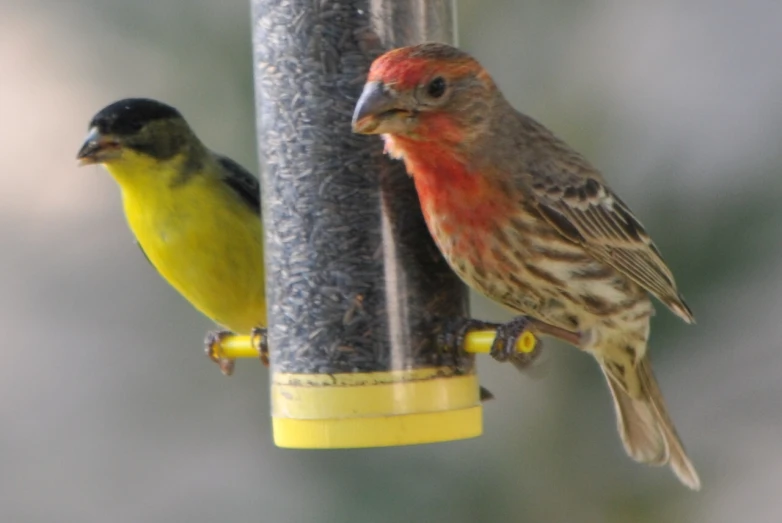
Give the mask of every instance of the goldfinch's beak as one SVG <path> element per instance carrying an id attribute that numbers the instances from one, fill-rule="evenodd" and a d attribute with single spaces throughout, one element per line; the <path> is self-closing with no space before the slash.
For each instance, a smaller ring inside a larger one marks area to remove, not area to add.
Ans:
<path id="1" fill-rule="evenodd" d="M 103 163 L 118 158 L 121 154 L 121 148 L 119 142 L 111 136 L 103 136 L 95 126 L 89 132 L 85 140 L 76 157 L 80 166 Z"/>
<path id="2" fill-rule="evenodd" d="M 400 118 L 409 116 L 410 112 L 398 107 L 398 101 L 393 93 L 385 88 L 381 82 L 374 81 L 366 84 L 355 108 L 352 119 L 352 131 L 359 134 L 381 134 L 390 131 L 391 124 Z"/>

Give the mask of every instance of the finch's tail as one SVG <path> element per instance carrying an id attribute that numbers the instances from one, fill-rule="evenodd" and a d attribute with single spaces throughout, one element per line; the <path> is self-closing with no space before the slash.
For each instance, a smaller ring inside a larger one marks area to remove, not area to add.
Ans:
<path id="1" fill-rule="evenodd" d="M 618 366 L 606 361 L 600 361 L 601 368 L 606 376 L 614 401 L 616 412 L 618 429 L 626 451 L 636 461 L 658 466 L 669 464 L 682 483 L 694 490 L 700 490 L 699 477 L 685 450 L 666 409 L 664 401 L 646 355 L 637 365 Z"/>

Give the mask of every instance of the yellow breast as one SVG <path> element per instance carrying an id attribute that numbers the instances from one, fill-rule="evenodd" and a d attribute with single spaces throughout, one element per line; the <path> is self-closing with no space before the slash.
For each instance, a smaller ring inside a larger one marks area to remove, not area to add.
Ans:
<path id="1" fill-rule="evenodd" d="M 181 184 L 171 183 L 168 176 L 128 176 L 108 168 L 121 185 L 125 212 L 130 227 L 147 256 L 163 277 L 200 311 L 219 324 L 237 333 L 248 333 L 253 327 L 266 325 L 266 318 L 261 220 L 219 178 L 200 175 L 194 175 Z"/>

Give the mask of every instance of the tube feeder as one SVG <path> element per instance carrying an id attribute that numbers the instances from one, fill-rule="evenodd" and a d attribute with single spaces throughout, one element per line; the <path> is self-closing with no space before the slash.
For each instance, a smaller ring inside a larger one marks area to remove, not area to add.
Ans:
<path id="1" fill-rule="evenodd" d="M 467 291 L 437 251 L 423 220 L 415 190 L 401 163 L 386 159 L 378 139 L 351 133 L 351 115 L 372 60 L 388 49 L 428 41 L 455 43 L 455 10 L 451 0 L 252 0 L 254 67 L 265 237 L 273 434 L 276 445 L 289 448 L 355 448 L 430 443 L 475 437 L 482 433 L 482 412 L 473 355 L 461 350 L 443 351 L 437 336 L 438 320 L 467 316 Z M 254 355 L 247 336 L 221 341 L 225 357 Z"/>

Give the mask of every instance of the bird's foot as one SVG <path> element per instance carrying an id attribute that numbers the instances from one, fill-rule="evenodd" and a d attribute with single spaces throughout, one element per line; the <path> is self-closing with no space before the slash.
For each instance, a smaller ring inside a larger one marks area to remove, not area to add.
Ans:
<path id="1" fill-rule="evenodd" d="M 258 352 L 260 360 L 265 367 L 269 367 L 270 363 L 269 356 L 269 351 L 267 329 L 262 327 L 255 327 L 251 333 L 251 344 Z"/>
<path id="2" fill-rule="evenodd" d="M 208 357 L 218 365 L 224 376 L 229 376 L 234 372 L 235 360 L 231 358 L 224 358 L 221 343 L 225 337 L 233 335 L 230 331 L 222 330 L 224 331 L 211 331 L 207 333 L 205 340 L 205 351 Z"/>
<path id="3" fill-rule="evenodd" d="M 534 336 L 535 321 L 525 316 L 519 316 L 508 322 L 494 326 L 496 334 L 489 353 L 496 361 L 503 362 L 510 361 L 518 370 L 523 370 L 531 364 L 539 355 L 541 351 L 540 341 Z M 532 344 L 523 352 L 519 352 L 518 347 L 519 342 L 525 334 L 533 334 L 531 338 Z"/>

